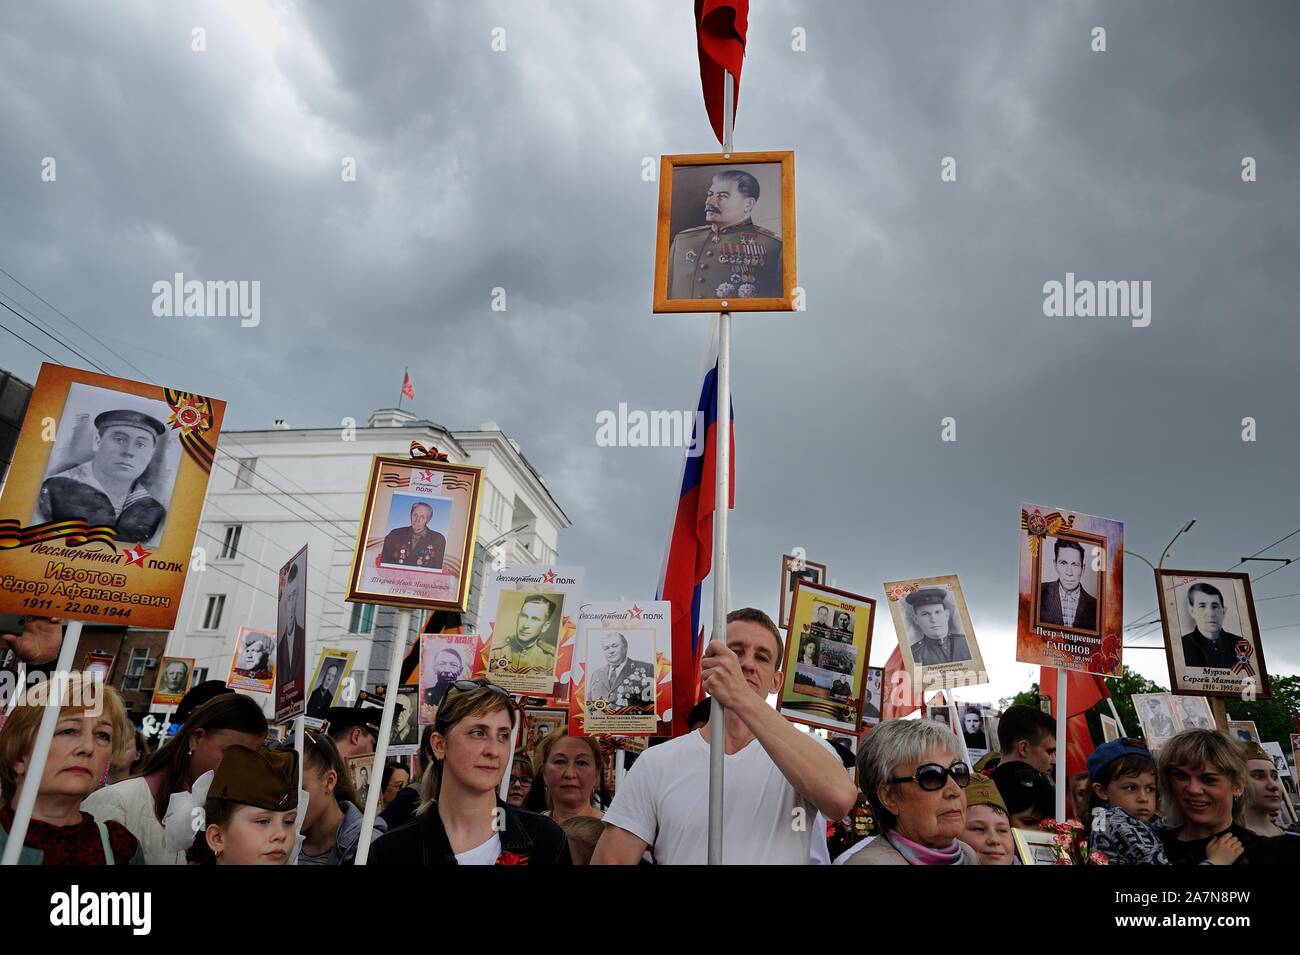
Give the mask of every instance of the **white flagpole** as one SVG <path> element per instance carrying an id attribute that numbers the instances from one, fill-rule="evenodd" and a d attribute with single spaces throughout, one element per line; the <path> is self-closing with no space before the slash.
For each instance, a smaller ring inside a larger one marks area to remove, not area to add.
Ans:
<path id="1" fill-rule="evenodd" d="M 516 709 L 513 722 L 510 749 L 510 754 L 498 792 L 499 797 L 502 802 L 507 802 L 515 752 L 518 742 L 520 727 L 520 710 Z"/>
<path id="2" fill-rule="evenodd" d="M 728 606 L 728 555 L 727 536 L 730 476 L 730 367 L 731 313 L 724 310 L 719 317 L 719 350 L 717 383 L 716 464 L 714 550 L 712 560 L 714 579 L 712 639 L 725 643 Z M 710 708 L 710 757 L 708 845 L 707 860 L 710 865 L 722 865 L 723 785 L 725 746 L 725 721 L 723 707 L 714 696 Z M 724 92 L 723 145 L 724 157 L 729 157 L 733 147 L 734 76 L 724 71 Z"/>
<path id="3" fill-rule="evenodd" d="M 47 696 L 15 811 L 15 816 L 0 864 L 5 866 L 16 865 L 23 847 L 63 701 L 51 697 L 61 690 L 72 667 L 76 649 L 80 640 L 83 624 L 79 619 L 68 623 L 56 664 L 45 687 L 51 696 Z"/>
<path id="4" fill-rule="evenodd" d="M 1066 800 L 1067 792 L 1066 769 L 1066 751 L 1068 743 L 1067 730 L 1067 693 L 1068 677 L 1066 669 L 1058 666 L 1057 671 L 1056 720 L 1056 732 L 1057 738 L 1055 775 L 1056 795 L 1056 820 L 1062 821 L 1066 820 Z"/>
<path id="5" fill-rule="evenodd" d="M 411 614 L 410 609 L 399 609 L 391 651 L 390 665 L 380 729 L 371 776 L 354 865 L 365 865 L 368 857 L 375 818 L 377 814 L 383 768 L 386 759 L 397 697 L 397 685 L 401 678 L 401 667 L 406 651 L 406 640 L 410 628 Z"/>

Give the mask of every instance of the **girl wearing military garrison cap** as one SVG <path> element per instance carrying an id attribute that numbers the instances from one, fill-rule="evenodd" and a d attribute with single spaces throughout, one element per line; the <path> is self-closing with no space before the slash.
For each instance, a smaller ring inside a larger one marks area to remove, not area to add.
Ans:
<path id="1" fill-rule="evenodd" d="M 299 802 L 297 752 L 293 750 L 248 749 L 240 744 L 228 748 L 206 791 L 202 816 L 203 824 L 186 855 L 191 864 L 240 865 L 285 865 L 296 853 Z M 196 782 L 195 795 L 203 788 Z"/>

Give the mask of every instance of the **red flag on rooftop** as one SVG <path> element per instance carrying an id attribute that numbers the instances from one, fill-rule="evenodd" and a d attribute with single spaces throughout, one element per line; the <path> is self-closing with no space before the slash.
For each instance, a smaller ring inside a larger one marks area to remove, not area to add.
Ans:
<path id="1" fill-rule="evenodd" d="M 404 373 L 404 379 L 401 393 L 404 398 L 413 399 L 415 398 L 413 387 L 408 368 Z"/>
<path id="2" fill-rule="evenodd" d="M 695 0 L 695 14 L 701 78 L 706 109 L 713 129 L 720 143 L 724 142 L 724 72 L 730 72 L 734 78 L 733 118 L 739 99 L 740 79 L 746 41 L 749 0 Z"/>

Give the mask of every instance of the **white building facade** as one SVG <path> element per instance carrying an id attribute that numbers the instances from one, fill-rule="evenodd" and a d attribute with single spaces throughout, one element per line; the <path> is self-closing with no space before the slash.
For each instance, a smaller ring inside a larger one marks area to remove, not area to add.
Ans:
<path id="1" fill-rule="evenodd" d="M 373 454 L 408 456 L 412 440 L 447 454 L 450 462 L 484 467 L 469 605 L 463 622 L 467 631 L 477 628 L 482 570 L 496 558 L 508 564 L 555 564 L 558 559 L 558 533 L 571 523 L 516 444 L 491 421 L 472 431 L 453 431 L 409 413 L 390 409 L 372 413 L 365 427 L 294 429 L 279 421 L 272 430 L 223 432 L 195 544 L 204 549 L 206 569 L 189 571 L 175 627 L 167 641 L 166 655 L 195 658 L 196 679 L 226 679 L 241 626 L 274 631 L 276 626 L 278 571 L 304 545 L 308 546 L 307 605 L 308 680 L 323 647 L 356 651 L 352 692 L 386 681 L 397 612 L 389 608 L 344 601 Z M 408 648 L 424 616 L 417 612 L 408 637 Z"/>

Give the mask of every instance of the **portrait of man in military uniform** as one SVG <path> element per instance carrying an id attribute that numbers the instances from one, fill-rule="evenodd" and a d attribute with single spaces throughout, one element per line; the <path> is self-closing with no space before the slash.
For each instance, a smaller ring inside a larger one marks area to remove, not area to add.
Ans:
<path id="1" fill-rule="evenodd" d="M 521 602 L 512 627 L 508 621 L 501 621 L 499 634 L 494 635 L 490 663 L 491 672 L 504 668 L 519 672 L 553 672 L 556 655 L 557 633 L 563 597 L 559 595 L 528 594 Z"/>
<path id="2" fill-rule="evenodd" d="M 673 195 L 675 221 L 679 204 L 701 204 L 704 223 L 682 229 L 672 237 L 668 260 L 667 295 L 668 299 L 737 299 L 779 297 L 783 295 L 782 239 L 777 233 L 756 224 L 753 218 L 761 201 L 766 202 L 757 176 L 743 169 L 722 167 L 678 167 L 677 174 L 690 170 L 688 179 L 699 175 L 698 169 L 715 171 L 703 195 L 687 190 Z M 779 218 L 780 196 L 771 198 L 776 210 L 771 218 Z"/>
<path id="3" fill-rule="evenodd" d="M 166 503 L 156 499 L 143 479 L 168 431 L 162 421 L 152 415 L 126 407 L 111 408 L 93 415 L 93 434 L 86 434 L 85 424 L 89 416 L 70 407 L 60 425 L 61 438 L 65 428 L 69 438 L 57 444 L 50 463 L 66 464 L 70 459 L 83 458 L 78 464 L 61 468 L 44 480 L 39 493 L 34 522 L 45 522 L 83 519 L 90 525 L 113 526 L 119 543 L 141 543 L 153 541 L 160 532 L 167 514 Z M 105 391 L 109 401 L 120 397 Z"/>
<path id="4" fill-rule="evenodd" d="M 926 587 L 909 594 L 904 599 L 907 606 L 907 618 L 909 633 L 913 639 L 909 646 L 913 662 L 921 667 L 971 660 L 971 652 L 965 636 L 954 624 L 955 608 L 950 605 L 950 592 L 944 587 Z"/>
<path id="5" fill-rule="evenodd" d="M 425 570 L 438 570 L 442 568 L 446 547 L 446 538 L 443 534 L 428 527 L 434 513 L 432 505 L 422 501 L 418 501 L 410 506 L 409 525 L 392 530 L 385 537 L 380 559 L 383 564 L 403 565 Z"/>

